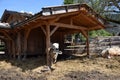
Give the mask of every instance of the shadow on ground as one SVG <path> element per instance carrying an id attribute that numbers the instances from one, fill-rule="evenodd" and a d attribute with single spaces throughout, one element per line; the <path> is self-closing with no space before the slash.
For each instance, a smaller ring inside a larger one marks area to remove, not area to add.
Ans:
<path id="1" fill-rule="evenodd" d="M 22 69 L 22 72 L 24 72 L 28 70 L 32 70 L 38 67 L 45 66 L 46 64 L 46 57 L 44 56 L 29 56 L 24 60 L 13 59 L 12 57 L 12 59 L 7 57 L 5 56 L 7 55 L 0 55 L 0 61 L 4 61 L 8 63 L 11 63 L 11 65 L 18 67 Z M 65 55 L 59 55 L 58 60 L 59 61 L 73 60 L 79 59 L 82 60 L 89 57 L 85 56 L 87 55 L 83 56 L 69 55 L 63 54 Z"/>
<path id="2" fill-rule="evenodd" d="M 60 80 L 120 80 L 120 76 L 118 75 L 109 75 L 102 73 L 98 71 L 85 72 L 77 71 L 79 72 L 71 71 L 70 73 L 63 75 L 65 76 L 59 79 Z"/>
<path id="3" fill-rule="evenodd" d="M 34 69 L 38 67 L 44 66 L 46 62 L 44 61 L 46 61 L 45 58 L 46 60 L 45 56 L 39 56 L 35 57 L 37 56 L 29 57 L 28 57 L 24 60 L 13 59 L 9 58 L 4 55 L 0 55 L 0 61 L 6 61 L 7 63 L 11 63 L 11 65 L 21 68 L 23 72 L 25 71 Z"/>

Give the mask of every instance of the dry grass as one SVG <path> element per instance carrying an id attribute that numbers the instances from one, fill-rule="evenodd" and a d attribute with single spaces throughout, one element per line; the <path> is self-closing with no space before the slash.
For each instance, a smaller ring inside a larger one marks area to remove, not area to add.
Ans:
<path id="1" fill-rule="evenodd" d="M 7 59 L 1 59 L 0 62 L 0 79 L 5 80 L 107 80 L 105 79 L 114 80 L 119 80 L 120 78 L 120 58 L 119 56 L 112 59 L 107 59 L 99 57 L 96 57 L 89 59 L 86 57 L 82 57 L 78 55 L 77 56 L 73 56 L 69 59 L 70 58 L 64 59 L 59 60 L 56 64 L 53 65 L 54 70 L 51 72 L 42 72 L 41 74 L 41 68 L 42 70 L 45 65 L 45 62 L 43 57 L 38 57 L 30 58 L 26 59 L 28 60 L 22 61 Z"/>

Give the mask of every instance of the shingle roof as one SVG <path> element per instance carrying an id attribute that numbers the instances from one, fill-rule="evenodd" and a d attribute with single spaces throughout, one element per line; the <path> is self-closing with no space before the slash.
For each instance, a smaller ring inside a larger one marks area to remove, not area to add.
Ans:
<path id="1" fill-rule="evenodd" d="M 21 16 L 23 16 L 27 18 L 31 17 L 32 15 L 32 14 L 25 12 L 24 13 L 15 11 L 7 10 L 5 10 L 2 16 L 1 21 L 1 22 L 5 22 L 5 21 L 8 17 L 9 15 L 7 14 L 17 14 Z"/>

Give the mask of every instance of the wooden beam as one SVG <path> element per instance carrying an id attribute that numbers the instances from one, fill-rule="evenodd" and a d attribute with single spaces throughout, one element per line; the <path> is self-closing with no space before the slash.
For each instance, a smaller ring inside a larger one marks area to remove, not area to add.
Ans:
<path id="1" fill-rule="evenodd" d="M 46 35 L 46 32 L 43 26 L 40 27 L 45 35 Z"/>
<path id="2" fill-rule="evenodd" d="M 81 29 L 81 33 L 87 38 L 88 38 L 87 32 L 82 30 Z"/>
<path id="3" fill-rule="evenodd" d="M 47 65 L 50 69 L 51 68 L 50 57 L 49 53 L 50 45 L 50 25 L 46 25 L 46 57 Z"/>
<path id="4" fill-rule="evenodd" d="M 35 25 L 29 28 L 32 29 L 30 30 L 37 28 L 41 26 L 42 25 L 39 24 Z"/>
<path id="5" fill-rule="evenodd" d="M 49 20 L 49 23 L 54 23 L 60 19 L 61 18 L 57 16 L 54 18 Z"/>
<path id="6" fill-rule="evenodd" d="M 51 37 L 54 33 L 59 27 L 57 26 L 51 31 L 50 35 Z"/>
<path id="7" fill-rule="evenodd" d="M 52 25 L 61 27 L 73 29 L 83 30 L 87 30 L 88 29 L 82 26 L 77 26 L 68 24 L 60 23 L 52 23 L 54 24 L 50 24 Z"/>

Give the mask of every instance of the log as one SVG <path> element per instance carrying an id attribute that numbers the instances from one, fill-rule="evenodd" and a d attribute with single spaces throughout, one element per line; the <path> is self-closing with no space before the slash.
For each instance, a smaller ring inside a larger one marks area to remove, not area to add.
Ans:
<path id="1" fill-rule="evenodd" d="M 50 69 L 51 67 L 51 65 L 49 60 L 50 60 L 49 52 L 50 44 L 50 26 L 48 25 L 46 25 L 46 57 L 47 65 Z"/>

